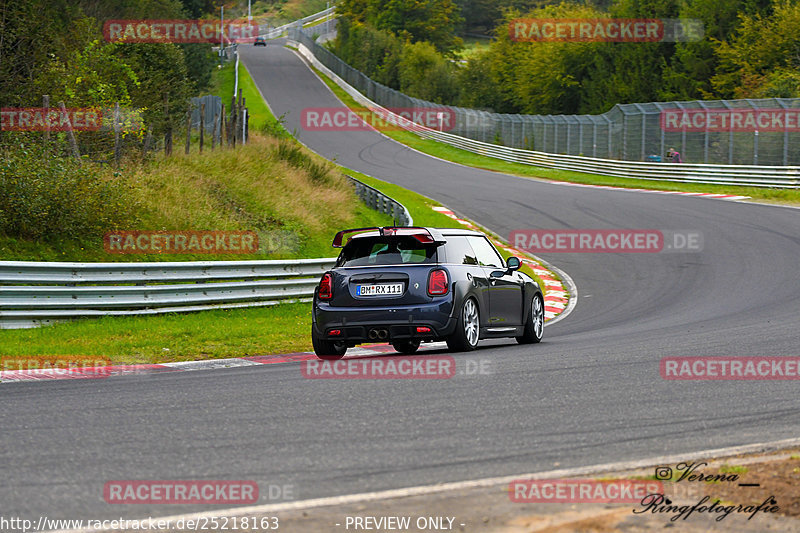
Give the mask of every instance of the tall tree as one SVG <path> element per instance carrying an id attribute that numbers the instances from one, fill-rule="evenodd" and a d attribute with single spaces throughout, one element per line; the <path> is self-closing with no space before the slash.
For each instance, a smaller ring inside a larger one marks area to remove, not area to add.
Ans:
<path id="1" fill-rule="evenodd" d="M 742 15 L 740 26 L 728 42 L 719 42 L 717 52 L 720 59 L 720 70 L 711 80 L 718 94 L 723 98 L 772 97 L 800 97 L 800 4 L 786 0 L 774 0 L 770 14 Z"/>
<path id="2" fill-rule="evenodd" d="M 337 9 L 341 15 L 353 22 L 365 23 L 377 29 L 390 32 L 412 42 L 425 41 L 429 42 L 440 52 L 449 54 L 461 47 L 462 41 L 454 32 L 461 22 L 459 11 L 453 0 L 342 0 Z"/>

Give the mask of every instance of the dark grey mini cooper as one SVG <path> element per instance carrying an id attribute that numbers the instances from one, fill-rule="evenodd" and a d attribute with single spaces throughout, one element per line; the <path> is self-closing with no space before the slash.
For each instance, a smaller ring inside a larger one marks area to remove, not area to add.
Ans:
<path id="1" fill-rule="evenodd" d="M 515 337 L 520 344 L 541 342 L 544 326 L 544 308 L 542 291 L 532 278 L 518 271 L 521 262 L 515 257 L 504 260 L 484 234 L 475 231 L 413 227 L 376 227 L 344 230 L 335 235 L 333 246 L 342 249 L 333 269 L 325 273 L 315 291 L 313 303 L 312 339 L 315 352 L 321 359 L 340 359 L 349 347 L 368 342 L 389 342 L 399 353 L 412 354 L 424 342 L 444 340 L 452 351 L 474 350 L 481 338 Z"/>

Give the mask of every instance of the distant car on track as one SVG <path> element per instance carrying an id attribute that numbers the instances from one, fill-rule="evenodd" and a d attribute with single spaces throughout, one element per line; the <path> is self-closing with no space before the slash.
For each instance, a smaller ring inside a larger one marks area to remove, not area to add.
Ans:
<path id="1" fill-rule="evenodd" d="M 265 38 L 261 37 L 256 37 L 254 42 L 254 46 L 267 46 L 267 44 Z"/>
<path id="2" fill-rule="evenodd" d="M 511 256 L 506 262 L 483 233 L 468 230 L 415 227 L 374 227 L 343 230 L 336 234 L 332 246 L 342 249 L 333 268 L 322 276 L 313 297 L 312 340 L 315 352 L 320 359 L 340 359 L 349 347 L 368 342 L 389 342 L 399 353 L 413 354 L 423 342 L 444 340 L 452 351 L 473 351 L 482 338 L 515 337 L 520 344 L 541 342 L 544 326 L 544 304 L 541 289 L 531 277 L 518 271 L 521 260 Z"/>

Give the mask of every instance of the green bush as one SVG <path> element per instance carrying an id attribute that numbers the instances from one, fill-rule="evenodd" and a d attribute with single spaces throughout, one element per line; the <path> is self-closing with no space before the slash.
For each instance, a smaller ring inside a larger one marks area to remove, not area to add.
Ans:
<path id="1" fill-rule="evenodd" d="M 400 57 L 403 51 L 404 41 L 395 35 L 358 23 L 353 24 L 345 19 L 340 19 L 337 29 L 337 36 L 331 47 L 334 52 L 348 64 L 377 82 L 396 89 L 400 87 L 398 76 Z"/>
<path id="2" fill-rule="evenodd" d="M 139 204 L 135 190 L 108 169 L 103 169 L 88 163 L 79 164 L 76 160 L 51 155 L 47 158 L 39 146 L 19 144 L 0 148 L 0 235 L 32 240 L 68 237 L 79 242 L 102 236 L 105 232 L 123 227 L 130 228 L 138 221 L 137 213 Z"/>
<path id="3" fill-rule="evenodd" d="M 457 100 L 459 91 L 456 75 L 456 67 L 437 52 L 432 44 L 425 42 L 419 42 L 404 45 L 399 66 L 399 72 L 400 90 L 408 95 L 425 100 L 447 104 Z"/>

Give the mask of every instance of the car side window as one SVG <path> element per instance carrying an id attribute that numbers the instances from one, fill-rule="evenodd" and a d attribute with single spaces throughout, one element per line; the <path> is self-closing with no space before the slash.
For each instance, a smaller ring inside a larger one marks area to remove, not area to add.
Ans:
<path id="1" fill-rule="evenodd" d="M 446 248 L 447 260 L 450 263 L 457 264 L 478 265 L 478 260 L 475 253 L 467 240 L 466 236 L 447 236 Z"/>
<path id="2" fill-rule="evenodd" d="M 475 252 L 479 263 L 483 266 L 502 268 L 504 264 L 503 260 L 494 248 L 485 237 L 468 237 L 469 242 Z"/>

